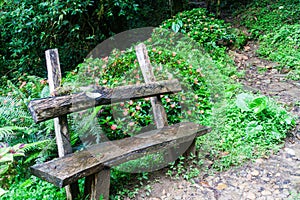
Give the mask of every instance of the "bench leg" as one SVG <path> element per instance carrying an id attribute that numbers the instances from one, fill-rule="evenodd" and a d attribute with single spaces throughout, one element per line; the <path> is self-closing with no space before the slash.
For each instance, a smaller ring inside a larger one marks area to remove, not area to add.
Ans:
<path id="1" fill-rule="evenodd" d="M 190 154 L 196 155 L 196 139 L 197 138 L 193 139 L 193 141 L 189 147 L 185 152 L 183 155 L 183 156 L 187 158 L 191 155 Z"/>
<path id="2" fill-rule="evenodd" d="M 67 185 L 65 188 L 66 192 L 67 200 L 73 200 L 77 198 L 79 194 L 79 187 L 78 182 L 76 182 L 70 185 Z"/>
<path id="3" fill-rule="evenodd" d="M 84 193 L 85 197 L 88 196 L 90 200 L 99 200 L 99 199 L 102 195 L 102 199 L 104 200 L 108 200 L 109 198 L 110 177 L 110 169 L 108 168 L 106 168 L 101 171 L 101 172 L 95 174 L 89 175 L 91 176 L 86 177 L 85 182 L 85 186 Z"/>

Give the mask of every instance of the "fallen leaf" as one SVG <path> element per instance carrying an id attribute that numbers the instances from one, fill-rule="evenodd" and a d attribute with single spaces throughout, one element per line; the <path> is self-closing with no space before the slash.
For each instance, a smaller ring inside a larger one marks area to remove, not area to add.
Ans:
<path id="1" fill-rule="evenodd" d="M 228 155 L 230 153 L 228 152 L 220 152 L 220 156 L 223 157 Z"/>
<path id="2" fill-rule="evenodd" d="M 200 183 L 201 185 L 206 187 L 210 187 L 209 183 L 206 181 L 200 181 Z"/>
<path id="3" fill-rule="evenodd" d="M 235 53 L 235 57 L 239 60 L 248 60 L 249 59 L 248 56 L 247 56 L 243 54 Z"/>
<path id="4" fill-rule="evenodd" d="M 218 190 L 223 190 L 227 188 L 228 186 L 227 185 L 223 183 L 219 183 L 216 188 Z"/>
<path id="5" fill-rule="evenodd" d="M 244 50 L 247 51 L 251 49 L 251 47 L 249 46 L 244 46 Z"/>

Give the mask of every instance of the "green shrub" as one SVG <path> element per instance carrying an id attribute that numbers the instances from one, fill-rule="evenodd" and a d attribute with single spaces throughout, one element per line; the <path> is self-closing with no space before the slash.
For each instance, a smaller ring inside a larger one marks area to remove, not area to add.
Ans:
<path id="1" fill-rule="evenodd" d="M 186 90 L 178 95 L 163 95 L 162 100 L 167 112 L 168 120 L 170 124 L 176 123 L 184 119 L 191 118 L 195 121 L 200 121 L 207 115 L 206 111 L 211 109 L 210 96 L 210 91 L 206 88 L 208 87 L 204 79 L 205 77 L 201 68 L 207 66 L 189 64 L 184 58 L 180 56 L 180 52 L 171 51 L 149 45 L 148 48 L 150 59 L 153 65 L 153 69 L 157 80 L 165 80 L 171 77 L 177 78 L 181 80 L 185 86 Z M 72 77 L 78 80 L 84 80 L 84 84 L 93 83 L 97 80 L 96 84 L 104 86 L 113 87 L 122 85 L 139 83 L 144 82 L 136 58 L 135 52 L 132 48 L 124 52 L 116 51 L 110 58 L 104 59 L 89 59 L 79 66 L 77 75 Z M 98 119 L 102 129 L 110 139 L 119 139 L 131 135 L 140 130 L 142 126 L 155 125 L 149 112 L 151 107 L 149 99 L 144 100 L 134 101 L 128 101 L 123 103 L 119 103 L 111 107 L 105 106 L 97 108 L 98 114 Z"/>
<path id="2" fill-rule="evenodd" d="M 88 24 L 91 19 L 87 19 L 88 9 L 92 8 L 92 1 L 66 1 L 62 2 L 58 1 L 22 1 L 5 1 L 1 6 L 2 14 L 0 19 L 1 35 L 1 57 L 3 65 L 1 69 L 1 74 L 6 75 L 10 78 L 14 77 L 18 77 L 25 72 L 32 74 L 43 76 L 46 72 L 44 65 L 44 50 L 57 47 L 65 53 L 61 55 L 62 67 L 65 71 L 81 60 L 83 55 L 85 55 L 94 43 L 100 42 L 104 37 L 103 32 L 94 24 L 90 25 Z"/>
<path id="3" fill-rule="evenodd" d="M 245 9 L 241 9 L 237 11 L 237 15 L 241 18 L 241 24 L 246 26 L 250 31 L 253 35 L 252 36 L 256 38 L 265 33 L 272 32 L 274 31 L 276 27 L 280 27 L 284 24 L 290 24 L 290 25 L 298 23 L 300 19 L 299 4 L 299 0 L 281 0 L 277 1 L 269 0 L 265 0 L 263 1 L 254 1 L 248 5 Z"/>
<path id="4" fill-rule="evenodd" d="M 197 8 L 192 10 L 179 13 L 171 19 L 164 21 L 160 27 L 165 28 L 172 29 L 175 33 L 179 32 L 192 39 L 196 42 L 203 46 L 206 51 L 214 61 L 216 66 L 221 72 L 223 74 L 227 76 L 232 76 L 237 74 L 236 68 L 232 59 L 227 55 L 226 50 L 230 47 L 234 46 L 239 47 L 244 44 L 246 40 L 246 36 L 235 29 L 231 29 L 230 24 L 224 22 L 224 20 L 217 19 L 214 14 L 209 13 L 206 9 L 201 8 Z"/>
<path id="5" fill-rule="evenodd" d="M 281 69 L 284 67 L 291 70 L 295 70 L 300 71 L 300 50 L 299 52 L 300 44 L 300 24 L 293 25 L 284 25 L 273 32 L 267 34 L 261 37 L 260 38 L 260 47 L 258 51 L 258 54 L 271 60 L 279 63 Z"/>
<path id="6" fill-rule="evenodd" d="M 62 200 L 66 198 L 65 190 L 57 187 L 52 184 L 46 182 L 39 179 L 35 177 L 31 177 L 29 178 L 24 180 L 20 180 L 20 182 L 16 183 L 15 184 L 11 186 L 10 190 L 1 197 L 2 200 L 22 200 L 26 199 L 27 200 L 48 199 L 58 199 Z"/>
<path id="7" fill-rule="evenodd" d="M 299 67 L 299 61 L 300 57 L 298 47 L 299 49 L 299 31 L 300 9 L 299 11 L 300 3 L 298 0 L 291 0 L 285 1 L 281 0 L 277 1 L 267 0 L 262 1 L 255 1 L 251 3 L 244 9 L 238 11 L 238 16 L 241 20 L 241 24 L 246 26 L 252 34 L 252 38 L 259 38 L 260 44 L 258 51 L 259 55 L 272 61 L 278 62 L 280 71 L 283 67 L 286 70 L 290 71 L 289 78 L 299 80 L 300 76 Z"/>
<path id="8" fill-rule="evenodd" d="M 225 46 L 229 46 L 234 44 L 237 38 L 235 34 L 233 34 L 229 24 L 226 23 L 222 20 L 216 18 L 214 14 L 208 13 L 207 9 L 199 8 L 179 13 L 171 19 L 169 19 L 163 22 L 161 27 L 171 29 L 175 32 L 179 32 L 185 34 L 197 42 L 201 44 L 209 50 L 219 47 L 220 48 Z"/>
<path id="9" fill-rule="evenodd" d="M 26 82 L 21 80 L 21 86 L 17 87 L 9 81 L 8 83 L 9 87 L 5 89 L 9 96 L 4 97 L 0 97 L 0 155 L 0 172 L 1 176 L 0 187 L 6 189 L 10 188 L 10 185 L 20 180 L 29 176 L 29 171 L 26 169 L 37 160 L 40 162 L 44 161 L 54 154 L 52 150 L 55 150 L 55 143 L 52 136 L 53 132 L 53 125 L 52 121 L 40 124 L 35 124 L 27 108 L 27 104 L 30 99 L 36 97 L 43 97 L 44 91 L 44 85 L 40 83 L 36 77 L 30 77 L 31 81 Z"/>
<path id="10" fill-rule="evenodd" d="M 0 3 L 1 16 L 0 17 L 1 40 L 0 45 L 0 59 L 2 65 L 0 71 L 2 83 L 9 79 L 15 79 L 19 77 L 24 73 L 45 77 L 46 73 L 44 51 L 53 48 L 58 48 L 61 53 L 60 56 L 61 67 L 63 72 L 74 69 L 77 64 L 83 61 L 83 59 L 92 48 L 109 36 L 122 31 L 138 27 L 149 26 L 156 26 L 163 20 L 170 16 L 170 7 L 168 1 L 158 0 L 160 1 L 132 0 L 112 0 L 94 1 L 90 0 L 84 1 L 78 0 L 56 1 L 26 0 L 15 1 L 5 0 Z M 188 4 L 186 2 L 182 4 L 183 7 Z"/>
<path id="11" fill-rule="evenodd" d="M 212 116 L 212 123 L 213 131 L 204 137 L 199 138 L 199 147 L 208 150 L 211 157 L 214 161 L 213 167 L 219 170 L 223 170 L 228 168 L 233 165 L 241 165 L 244 161 L 262 157 L 266 157 L 275 152 L 281 148 L 288 133 L 295 125 L 295 119 L 291 115 L 272 100 L 264 96 L 253 95 L 246 93 L 242 93 L 233 98 L 228 100 L 216 106 L 215 112 Z"/>

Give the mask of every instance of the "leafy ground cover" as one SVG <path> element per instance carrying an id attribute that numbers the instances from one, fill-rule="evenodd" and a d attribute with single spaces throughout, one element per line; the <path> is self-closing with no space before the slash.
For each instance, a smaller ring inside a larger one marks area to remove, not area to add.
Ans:
<path id="1" fill-rule="evenodd" d="M 243 25 L 249 29 L 252 38 L 257 38 L 260 43 L 260 47 L 258 51 L 258 54 L 263 57 L 279 63 L 279 69 L 285 73 L 290 72 L 289 77 L 295 80 L 299 80 L 299 64 L 300 60 L 299 49 L 300 41 L 299 37 L 300 5 L 299 1 L 293 0 L 287 1 L 255 1 L 251 3 L 244 9 L 238 10 L 236 14 L 238 15 L 241 20 L 241 25 Z"/>
<path id="2" fill-rule="evenodd" d="M 293 117 L 282 108 L 269 98 L 244 92 L 230 77 L 238 75 L 231 59 L 226 53 L 227 47 L 242 44 L 245 38 L 223 21 L 208 13 L 202 8 L 177 14 L 175 17 L 162 23 L 162 27 L 171 28 L 173 32 L 158 29 L 153 35 L 152 39 L 146 42 L 150 58 L 153 64 L 155 74 L 158 80 L 177 78 L 184 84 L 185 92 L 178 95 L 166 95 L 162 97 L 171 124 L 188 119 L 206 125 L 212 126 L 213 132 L 197 140 L 197 149 L 214 161 L 213 168 L 217 170 L 224 170 L 233 165 L 239 165 L 247 160 L 269 155 L 280 148 L 288 130 L 292 128 L 295 123 Z M 24 154 L 22 145 L 18 143 L 28 136 L 28 144 L 36 142 L 49 140 L 53 141 L 53 131 L 50 124 L 33 125 L 26 109 L 26 103 L 32 98 L 47 96 L 47 89 L 44 80 L 37 81 L 33 80 L 29 82 L 20 81 L 19 87 L 12 85 L 5 90 L 10 99 L 17 99 L 17 108 L 11 107 L 12 111 L 18 110 L 22 113 L 23 119 L 18 116 L 9 116 L 16 120 L 0 119 L 4 127 L 17 126 L 17 130 L 2 130 L 1 141 L 5 141 L 9 151 L 1 148 L 6 155 L 13 156 L 12 148 L 17 145 L 21 158 L 15 158 L 10 162 L 0 162 L 4 166 L 10 164 L 16 172 L 7 171 L 3 172 L 10 180 L 8 185 L 0 185 L 6 189 L 10 189 L 3 197 L 3 199 L 24 199 L 37 192 L 52 198 L 63 199 L 63 190 L 59 190 L 50 185 L 35 178 L 24 172 L 27 166 L 23 163 L 32 164 L 36 158 L 50 159 L 56 147 L 46 146 L 51 150 L 46 151 Z M 130 48 L 125 51 L 115 51 L 108 57 L 100 59 L 88 59 L 75 70 L 69 73 L 64 80 L 64 84 L 74 86 L 74 92 L 80 86 L 93 83 L 110 87 L 127 84 L 139 83 L 143 81 L 136 59 L 134 48 Z M 86 115 L 96 117 L 104 132 L 110 139 L 117 139 L 136 134 L 143 126 L 153 125 L 153 121 L 149 113 L 150 103 L 148 99 L 138 101 L 129 101 L 117 104 L 112 107 L 99 107 Z M 115 169 L 112 174 L 112 199 L 120 199 L 125 195 L 134 197 L 136 191 L 148 177 L 146 173 L 134 175 Z M 168 175 L 179 174 L 188 179 L 199 174 L 198 166 L 201 165 L 201 159 L 192 154 L 189 163 L 182 156 L 177 163 L 172 163 Z M 90 144 L 81 141 L 87 136 L 82 133 L 90 132 L 90 137 L 100 138 L 84 120 L 79 124 L 73 120 L 71 131 L 72 144 L 78 149 Z M 128 183 L 133 178 L 138 179 L 139 183 L 124 188 L 124 182 Z M 186 36 L 178 40 L 177 36 L 179 32 Z M 8 137 L 14 137 L 21 140 L 9 140 Z M 11 124 L 14 120 L 18 124 Z M 6 108 L 0 112 L 5 113 Z M 76 115 L 71 117 L 76 120 Z M 182 105 L 183 101 L 188 103 Z M 186 166 L 187 162 L 191 166 Z"/>

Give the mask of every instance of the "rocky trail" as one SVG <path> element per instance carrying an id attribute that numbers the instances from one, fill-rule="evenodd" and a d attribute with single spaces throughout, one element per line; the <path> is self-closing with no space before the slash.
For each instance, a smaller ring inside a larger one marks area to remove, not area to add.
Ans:
<path id="1" fill-rule="evenodd" d="M 150 184 L 151 190 L 150 195 L 146 195 L 146 191 L 140 191 L 136 199 L 163 200 L 249 200 L 296 200 L 300 199 L 300 141 L 299 122 L 298 119 L 297 126 L 292 134 L 286 141 L 284 146 L 278 153 L 267 158 L 258 159 L 253 162 L 249 162 L 239 167 L 234 167 L 227 171 L 210 174 L 208 170 L 203 170 L 202 174 L 193 180 L 194 183 L 184 180 L 174 180 L 165 176 L 165 170 L 157 172 L 152 175 Z M 235 61 L 238 70 L 245 72 L 245 77 L 236 80 L 242 83 L 245 89 L 272 97 L 282 104 L 294 114 L 300 118 L 299 106 L 300 104 L 300 83 L 295 81 L 287 80 L 285 71 L 280 71 L 276 69 L 277 64 L 260 58 L 255 53 L 259 45 L 254 42 L 249 42 L 243 50 L 229 52 Z M 208 163 L 204 163 L 204 167 L 209 165 L 209 160 Z"/>

